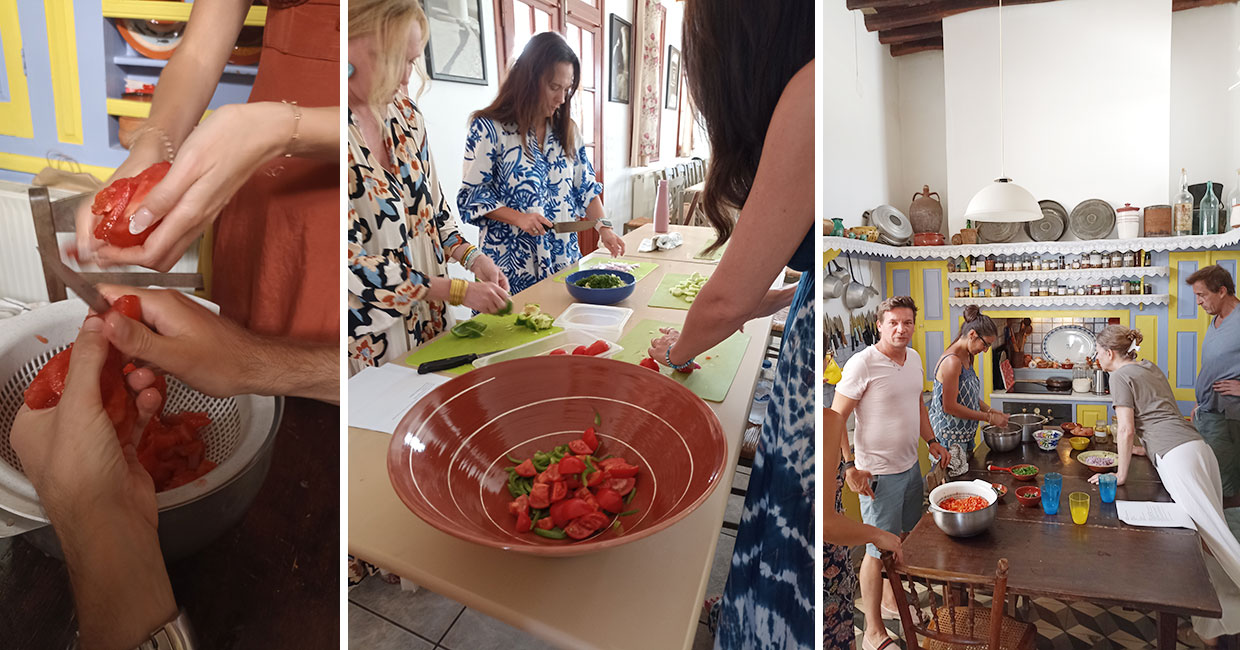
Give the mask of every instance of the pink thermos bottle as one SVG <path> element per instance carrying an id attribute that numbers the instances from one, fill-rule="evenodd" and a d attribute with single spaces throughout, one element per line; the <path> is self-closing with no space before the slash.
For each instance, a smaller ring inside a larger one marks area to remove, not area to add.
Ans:
<path id="1" fill-rule="evenodd" d="M 654 231 L 657 233 L 667 233 L 669 222 L 669 201 L 667 180 L 663 179 L 658 182 L 655 204 L 654 221 Z"/>

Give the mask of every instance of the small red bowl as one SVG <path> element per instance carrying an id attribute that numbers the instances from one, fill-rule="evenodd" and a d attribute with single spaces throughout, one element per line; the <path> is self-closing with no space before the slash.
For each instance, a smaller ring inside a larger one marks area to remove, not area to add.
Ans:
<path id="1" fill-rule="evenodd" d="M 1037 467 L 1031 464 L 1019 464 L 1011 467 L 1012 471 L 1012 475 L 1016 480 L 1023 481 L 1031 481 L 1035 479 L 1038 474 Z M 1024 467 L 1032 467 L 1035 471 L 1034 473 L 1026 475 L 1017 474 L 1015 470 Z"/>
<path id="2" fill-rule="evenodd" d="M 676 381 L 634 364 L 599 358 L 537 356 L 488 365 L 455 378 L 433 389 L 410 409 L 394 432 L 387 459 L 388 475 L 399 498 L 415 515 L 447 534 L 485 546 L 540 556 L 573 556 L 613 547 L 655 534 L 687 516 L 711 494 L 720 481 L 728 455 L 726 442 L 716 415 L 701 399 Z M 599 454 L 615 454 L 640 467 L 632 507 L 640 512 L 621 518 L 622 530 L 609 527 L 583 540 L 554 540 L 515 531 L 515 519 L 507 509 L 513 498 L 507 491 L 507 454 L 520 459 L 578 438 L 593 424 L 596 410 L 601 417 Z"/>
<path id="3" fill-rule="evenodd" d="M 1041 500 L 1041 494 L 1039 486 L 1022 486 L 1015 490 L 1016 497 L 1021 505 L 1025 507 L 1035 507 L 1039 505 Z"/>
<path id="4" fill-rule="evenodd" d="M 995 490 L 998 496 L 997 498 L 1000 500 L 1008 493 L 1008 489 L 1005 485 L 995 482 L 991 483 L 993 489 Z"/>

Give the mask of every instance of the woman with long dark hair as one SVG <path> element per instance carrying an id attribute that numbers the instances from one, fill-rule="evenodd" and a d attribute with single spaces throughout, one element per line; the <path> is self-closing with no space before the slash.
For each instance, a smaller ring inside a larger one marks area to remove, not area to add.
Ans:
<path id="1" fill-rule="evenodd" d="M 814 3 L 809 0 L 782 0 L 764 3 L 758 12 L 745 0 L 688 0 L 684 16 L 684 68 L 694 104 L 700 109 L 712 152 L 701 204 L 717 235 L 715 248 L 731 241 L 716 269 L 688 312 L 682 333 L 670 329 L 651 343 L 650 355 L 664 364 L 683 368 L 751 319 L 768 315 L 791 303 L 773 391 L 755 458 L 725 591 L 711 617 L 717 617 L 716 648 L 815 648 L 814 632 L 814 338 L 814 274 L 806 271 L 796 289 L 768 290 L 786 266 L 803 271 L 813 270 L 814 171 Z"/>
<path id="2" fill-rule="evenodd" d="M 481 228 L 481 249 L 499 265 L 516 293 L 576 262 L 580 257 L 576 232 L 558 233 L 551 229 L 553 224 L 585 219 L 595 221 L 603 244 L 614 255 L 623 255 L 624 245 L 607 220 L 600 197 L 603 189 L 589 160 L 578 127 L 570 117 L 571 101 L 580 81 L 580 61 L 561 35 L 546 31 L 532 37 L 509 72 L 492 104 L 474 113 L 466 142 L 464 172 L 457 202 L 463 220 Z"/>
<path id="3" fill-rule="evenodd" d="M 934 393 L 928 408 L 929 418 L 937 440 L 949 450 L 955 445 L 960 446 L 966 457 L 972 454 L 979 422 L 1001 426 L 1007 424 L 1009 416 L 992 408 L 982 400 L 983 392 L 981 382 L 973 368 L 975 356 L 991 348 L 999 332 L 996 323 L 975 305 L 969 305 L 963 311 L 963 322 L 956 337 L 939 359 L 934 370 Z"/>

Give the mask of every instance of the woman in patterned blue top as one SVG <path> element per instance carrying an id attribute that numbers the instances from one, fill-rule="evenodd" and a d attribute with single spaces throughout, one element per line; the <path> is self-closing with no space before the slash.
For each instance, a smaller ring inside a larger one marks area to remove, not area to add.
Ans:
<path id="1" fill-rule="evenodd" d="M 650 355 L 666 365 L 683 366 L 728 337 L 748 320 L 764 316 L 791 304 L 771 398 L 756 452 L 724 593 L 710 614 L 718 623 L 714 647 L 721 650 L 754 649 L 808 650 L 815 647 L 815 520 L 814 349 L 814 139 L 806 135 L 814 133 L 814 2 L 807 0 L 770 0 L 757 11 L 750 0 L 688 0 L 684 6 L 684 74 L 708 132 L 712 157 L 701 202 L 717 236 L 715 247 L 731 241 L 710 280 L 703 286 L 686 317 L 683 333 L 671 330 L 651 343 Z M 797 288 L 772 291 L 768 288 L 787 266 L 804 272 Z"/>
<path id="2" fill-rule="evenodd" d="M 606 220 L 601 198 L 603 187 L 597 182 L 578 128 L 569 115 L 570 102 L 580 80 L 580 62 L 561 35 L 546 31 L 531 38 L 490 106 L 474 113 L 466 144 L 463 176 L 457 202 L 462 220 L 481 228 L 481 249 L 501 267 L 515 294 L 575 263 L 581 257 L 576 234 L 550 231 L 551 224 L 584 219 L 597 220 L 602 244 L 614 255 L 623 255 L 625 245 Z"/>
<path id="3" fill-rule="evenodd" d="M 972 454 L 979 421 L 1001 426 L 1008 424 L 1009 415 L 992 409 L 983 400 L 980 380 L 973 368 L 975 356 L 989 349 L 998 335 L 998 328 L 992 319 L 982 313 L 979 307 L 971 305 L 964 308 L 963 321 L 957 336 L 944 352 L 937 364 L 934 373 L 934 394 L 928 409 L 930 422 L 938 441 L 949 450 L 955 445 L 959 445 L 967 456 Z"/>

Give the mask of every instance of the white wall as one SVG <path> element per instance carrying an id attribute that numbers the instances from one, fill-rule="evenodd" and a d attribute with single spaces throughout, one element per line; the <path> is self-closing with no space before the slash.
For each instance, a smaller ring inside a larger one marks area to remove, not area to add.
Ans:
<path id="1" fill-rule="evenodd" d="M 1240 63 L 1240 4 L 1228 4 L 1173 13 L 1172 23 L 1170 155 L 1167 173 L 1171 192 L 1179 188 L 1181 167 L 1188 169 L 1190 184 L 1211 180 L 1223 183 L 1228 192 L 1236 185 L 1236 168 L 1240 166 L 1240 87 L 1229 93 L 1226 88 L 1239 81 L 1236 71 Z M 1216 189 L 1216 197 L 1222 200 L 1227 198 Z"/>
<path id="2" fill-rule="evenodd" d="M 901 181 L 901 146 L 898 92 L 898 67 L 884 46 L 878 43 L 877 34 L 866 31 L 859 12 L 847 11 L 840 2 L 821 3 L 823 30 L 823 54 L 818 64 L 824 67 L 821 103 L 823 110 L 823 217 L 841 217 L 846 227 L 860 225 L 862 212 L 888 202 L 907 210 L 906 184 Z"/>
<path id="3" fill-rule="evenodd" d="M 930 191 L 939 193 L 945 217 L 948 213 L 949 203 L 947 194 L 949 173 L 946 148 L 943 51 L 927 51 L 898 57 L 898 110 L 900 141 L 900 193 L 893 198 L 893 205 L 907 214 L 913 194 L 921 191 L 924 185 L 929 185 Z M 944 234 L 948 234 L 948 220 L 944 217 L 941 230 Z"/>
<path id="4" fill-rule="evenodd" d="M 1007 175 L 1039 198 L 1053 198 L 1070 208 L 1086 198 L 1100 198 L 1117 205 L 1163 203 L 1168 199 L 1167 165 L 1170 137 L 1170 61 L 1171 21 L 1170 0 L 1078 0 L 1004 8 L 1004 96 Z M 943 21 L 948 186 L 951 197 L 950 231 L 962 228 L 968 198 L 1001 174 L 999 107 L 998 9 L 987 9 L 950 16 Z"/>

